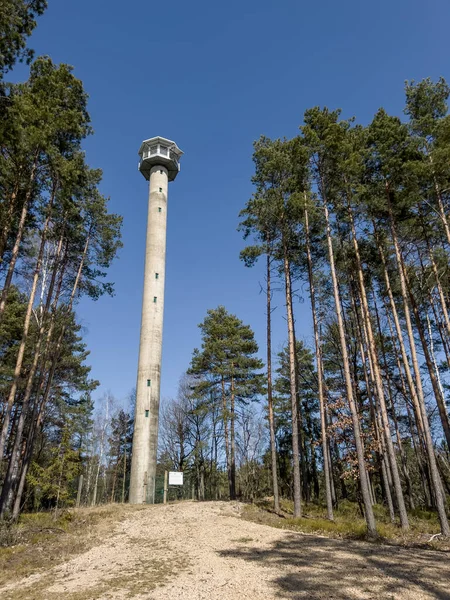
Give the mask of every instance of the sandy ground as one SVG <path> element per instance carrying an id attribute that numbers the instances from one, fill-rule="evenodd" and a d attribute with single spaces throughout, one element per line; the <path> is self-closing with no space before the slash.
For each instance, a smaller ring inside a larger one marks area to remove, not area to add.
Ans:
<path id="1" fill-rule="evenodd" d="M 103 543 L 62 565 L 0 589 L 0 599 L 16 598 L 43 599 L 63 598 L 68 600 L 109 599 L 165 600 L 170 599 L 240 600 L 301 599 L 366 600 L 429 599 L 450 600 L 450 555 L 446 553 L 337 540 L 283 531 L 240 519 L 240 504 L 213 502 L 149 507 L 129 515 Z"/>

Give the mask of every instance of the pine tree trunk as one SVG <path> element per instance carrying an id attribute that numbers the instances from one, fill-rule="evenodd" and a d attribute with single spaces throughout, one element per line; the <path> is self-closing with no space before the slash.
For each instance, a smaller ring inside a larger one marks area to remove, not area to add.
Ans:
<path id="1" fill-rule="evenodd" d="M 445 499 L 442 494 L 442 485 L 438 471 L 428 418 L 424 401 L 419 369 L 409 311 L 405 273 L 403 266 L 403 261 L 398 242 L 393 215 L 390 203 L 390 194 L 387 188 L 388 204 L 391 234 L 395 252 L 399 276 L 404 307 L 405 318 L 410 342 L 410 347 L 419 394 L 419 405 L 423 428 L 425 442 L 427 453 L 429 470 L 433 486 L 433 490 L 441 528 L 441 532 L 443 536 L 450 536 L 450 528 L 446 513 L 445 503 Z"/>
<path id="2" fill-rule="evenodd" d="M 63 324 L 56 344 L 51 357 L 51 363 L 41 400 L 36 399 L 37 414 L 36 419 L 35 432 L 39 431 L 43 416 L 43 412 L 49 396 L 54 376 L 59 359 L 60 352 L 64 337 L 65 331 L 65 325 Z M 84 264 L 87 254 L 89 246 L 91 233 L 89 232 L 87 236 L 85 244 L 67 307 L 67 312 L 70 313 L 81 277 Z M 23 492 L 26 474 L 29 466 L 29 462 L 23 465 L 21 478 L 15 501 L 14 512 L 18 517 L 21 502 L 21 497 Z M 57 286 L 58 287 L 53 304 L 53 308 L 56 309 L 56 304 L 62 286 L 64 269 L 62 269 L 60 275 Z M 47 337 L 47 347 L 49 345 L 55 323 L 55 318 L 53 313 Z M 45 381 L 41 375 L 38 387 L 38 396 Z M 28 461 L 31 459 L 32 445 L 35 433 L 28 441 L 30 445 L 30 451 Z"/>
<path id="3" fill-rule="evenodd" d="M 377 537 L 377 533 L 375 521 L 370 494 L 369 483 L 367 476 L 363 442 L 361 436 L 359 418 L 354 398 L 351 377 L 349 367 L 348 355 L 341 309 L 341 304 L 335 268 L 334 256 L 329 219 L 328 208 L 324 201 L 324 211 L 326 223 L 326 231 L 329 259 L 336 313 L 338 324 L 340 342 L 347 397 L 351 413 L 357 454 L 359 475 L 361 492 L 363 500 L 366 523 L 369 537 Z"/>
<path id="4" fill-rule="evenodd" d="M 386 464 L 386 455 L 384 447 L 378 419 L 380 414 L 376 414 L 376 409 L 373 397 L 372 391 L 374 384 L 372 372 L 372 368 L 369 367 L 370 377 L 368 371 L 366 361 L 368 360 L 370 366 L 370 357 L 367 357 L 362 338 L 361 326 L 359 322 L 359 316 L 356 310 L 356 306 L 353 299 L 353 307 L 358 323 L 358 341 L 360 348 L 360 353 L 362 362 L 364 379 L 366 387 L 367 395 L 369 401 L 371 420 L 373 426 L 377 448 L 377 460 L 379 467 L 381 481 L 384 495 L 389 511 L 391 522 L 395 523 L 395 515 L 391 491 L 392 488 L 391 479 L 388 474 L 388 468 Z"/>
<path id="5" fill-rule="evenodd" d="M 8 210 L 5 219 L 4 225 L 2 231 L 0 235 L 0 264 L 3 264 L 3 259 L 6 249 L 7 242 L 9 233 L 10 233 L 11 224 L 14 213 L 16 207 L 17 197 L 19 191 L 20 177 L 20 168 L 11 196 L 8 206 Z"/>
<path id="6" fill-rule="evenodd" d="M 295 364 L 296 374 L 295 378 L 296 386 L 296 401 L 297 411 L 298 433 L 298 441 L 300 461 L 300 469 L 301 495 L 307 505 L 310 501 L 310 485 L 308 467 L 309 462 L 308 457 L 306 434 L 306 430 L 304 426 L 303 407 L 299 384 L 300 378 L 300 371 L 299 358 L 296 351 L 295 354 Z M 297 342 L 295 332 L 295 323 L 293 320 L 293 338 L 294 348 L 297 349 Z M 292 302 L 291 301 L 292 316 L 293 312 Z M 292 284 L 291 286 L 291 296 L 292 294 Z"/>
<path id="7" fill-rule="evenodd" d="M 272 484 L 274 499 L 274 509 L 277 514 L 280 511 L 279 500 L 277 465 L 277 454 L 274 419 L 272 387 L 272 355 L 271 332 L 271 258 L 268 250 L 266 258 L 266 288 L 267 332 L 267 385 L 268 407 L 269 430 L 270 434 L 271 460 Z"/>
<path id="8" fill-rule="evenodd" d="M 231 469 L 230 490 L 230 499 L 235 501 L 236 497 L 236 475 L 235 452 L 235 399 L 234 378 L 232 375 L 231 379 L 230 400 L 230 465 Z"/>
<path id="9" fill-rule="evenodd" d="M 447 366 L 450 366 L 450 349 L 449 345 L 450 337 L 446 336 L 444 332 L 440 314 L 436 305 L 433 295 L 432 290 L 428 294 L 429 299 L 435 321 L 439 334 L 442 345 L 446 358 Z"/>
<path id="10" fill-rule="evenodd" d="M 29 466 L 31 458 L 31 444 L 29 444 L 27 439 L 27 442 L 24 454 L 18 487 L 15 496 L 15 500 L 12 511 L 11 516 L 13 521 L 15 522 L 18 520 L 21 508 L 21 501 L 24 489 Z"/>
<path id="11" fill-rule="evenodd" d="M 405 480 L 409 505 L 412 511 L 415 507 L 412 495 L 412 485 L 409 473 L 406 456 L 404 451 L 400 434 L 396 412 L 395 410 L 394 399 L 392 395 L 392 383 L 389 371 L 384 340 L 376 298 L 373 292 L 373 301 L 380 339 L 380 343 L 387 386 L 391 414 L 393 423 L 402 467 L 403 475 Z M 392 330 L 389 322 L 390 332 L 392 338 Z"/>
<path id="12" fill-rule="evenodd" d="M 25 228 L 25 224 L 32 194 L 34 181 L 36 176 L 38 156 L 36 151 L 31 171 L 28 189 L 25 195 L 15 241 L 12 251 L 9 265 L 4 285 L 0 299 L 0 323 L 2 322 L 7 301 L 7 299 L 20 249 L 23 235 Z M 0 460 L 2 455 L 0 451 Z"/>
<path id="13" fill-rule="evenodd" d="M 427 150 L 427 155 L 432 169 L 433 181 L 438 202 L 439 213 L 444 229 L 446 235 L 447 243 L 450 244 L 450 229 L 447 218 L 445 212 L 442 194 L 436 175 L 436 173 L 433 164 L 433 158 L 431 153 L 428 153 L 428 147 Z"/>
<path id="14" fill-rule="evenodd" d="M 225 450 L 227 470 L 228 482 L 230 498 L 231 498 L 232 481 L 231 474 L 230 448 L 230 444 L 228 428 L 228 410 L 226 396 L 224 376 L 221 377 L 222 399 L 222 416 L 224 427 L 224 432 Z"/>
<path id="15" fill-rule="evenodd" d="M 420 373 L 418 365 L 415 343 L 412 331 L 409 308 L 404 296 L 402 293 L 403 304 L 405 315 L 405 321 L 407 328 L 408 340 L 410 345 L 415 379 L 415 384 L 412 376 L 400 322 L 393 294 L 384 251 L 378 238 L 375 234 L 378 249 L 383 267 L 383 273 L 385 281 L 386 289 L 389 298 L 389 302 L 401 353 L 403 368 L 405 374 L 413 405 L 420 437 L 423 437 L 424 426 L 420 407 L 420 403 L 424 402 L 423 391 Z M 389 314 L 386 308 L 387 315 L 389 320 Z"/>
<path id="16" fill-rule="evenodd" d="M 59 506 L 59 501 L 61 490 L 63 476 L 64 470 L 65 456 L 64 451 L 62 456 L 61 463 L 61 467 L 59 475 L 58 484 L 57 494 L 55 508 L 55 515 L 57 511 Z"/>
<path id="17" fill-rule="evenodd" d="M 439 297 L 446 330 L 448 338 L 450 339 L 450 320 L 446 301 L 444 295 L 437 268 L 433 253 L 429 245 L 428 238 L 427 243 L 429 251 L 430 262 L 432 266 L 433 273 L 434 275 Z"/>
<path id="18" fill-rule="evenodd" d="M 385 455 L 381 455 L 381 465 L 383 486 L 385 493 L 391 522 L 395 524 L 395 514 L 389 482 L 389 478 L 387 474 L 387 468 L 386 464 Z"/>
<path id="19" fill-rule="evenodd" d="M 406 271 L 404 270 L 405 283 L 407 287 L 412 308 L 416 323 L 416 328 L 419 334 L 427 367 L 438 409 L 442 426 L 447 443 L 448 448 L 450 449 L 450 423 L 444 399 L 434 369 L 433 362 L 431 357 L 428 343 L 426 339 L 424 330 L 419 311 L 413 294 L 410 287 Z"/>
<path id="20" fill-rule="evenodd" d="M 123 463 L 123 474 L 122 491 L 122 495 L 121 500 L 122 504 L 125 503 L 125 497 L 126 481 L 126 477 L 127 461 L 126 444 L 124 448 Z"/>
<path id="21" fill-rule="evenodd" d="M 19 448 L 21 447 L 26 418 L 28 417 L 31 394 L 36 373 L 41 356 L 41 347 L 44 341 L 45 327 L 45 322 L 51 303 L 56 279 L 57 269 L 54 267 L 47 296 L 45 308 L 41 316 L 41 321 L 36 345 L 34 349 L 33 360 L 28 376 L 25 392 L 22 401 L 22 407 L 17 426 L 13 448 L 10 457 L 8 468 L 3 484 L 0 502 L 0 516 L 10 511 L 14 502 L 14 492 L 20 472 L 19 466 L 20 456 Z M 63 243 L 62 235 L 58 244 L 55 260 L 56 267 L 57 267 Z"/>
<path id="22" fill-rule="evenodd" d="M 300 467 L 299 440 L 298 416 L 297 395 L 296 370 L 297 370 L 293 312 L 292 305 L 291 276 L 287 248 L 284 241 L 284 257 L 283 262 L 284 266 L 285 286 L 285 295 L 287 316 L 288 334 L 289 360 L 290 390 L 292 421 L 292 451 L 294 490 L 294 518 L 301 518 L 301 490 Z"/>
<path id="23" fill-rule="evenodd" d="M 323 457 L 323 465 L 325 484 L 325 493 L 327 508 L 327 518 L 332 521 L 334 520 L 332 495 L 330 477 L 331 472 L 329 458 L 327 434 L 327 428 L 325 402 L 323 383 L 323 373 L 322 358 L 320 346 L 319 330 L 316 307 L 314 277 L 309 235 L 309 225 L 308 212 L 306 206 L 306 196 L 305 198 L 305 233 L 306 249 L 310 294 L 311 309 L 312 313 L 315 347 L 316 364 L 318 383 L 318 394 L 320 415 L 321 427 L 321 437 Z"/>
<path id="24" fill-rule="evenodd" d="M 377 351 L 374 337 L 366 290 L 359 249 L 359 245 L 357 240 L 352 211 L 349 204 L 348 212 L 351 228 L 353 246 L 355 254 L 360 296 L 361 300 L 364 324 L 367 333 L 368 341 L 368 347 L 371 358 L 376 389 L 379 402 L 381 416 L 385 442 L 391 470 L 402 530 L 409 530 L 409 524 L 396 457 L 391 434 L 379 364 Z"/>
<path id="25" fill-rule="evenodd" d="M 96 505 L 97 501 L 98 483 L 101 464 L 101 456 L 98 457 L 98 462 L 96 474 L 94 482 L 93 497 L 92 495 L 91 507 L 93 507 Z"/>
<path id="26" fill-rule="evenodd" d="M 27 434 L 26 449 L 25 456 L 20 468 L 21 474 L 18 489 L 16 493 L 13 511 L 13 519 L 15 520 L 19 517 L 21 499 L 24 488 L 26 477 L 30 463 L 36 434 L 40 429 L 44 413 L 44 409 L 46 401 L 46 397 L 45 392 L 41 402 L 39 402 L 40 394 L 44 391 L 45 373 L 46 357 L 44 356 L 41 362 L 40 373 L 38 380 L 36 396 L 29 430 Z M 46 352 L 50 352 L 50 342 L 52 337 L 55 320 L 55 315 L 52 314 L 49 327 L 46 338 Z M 62 280 L 60 279 L 53 304 L 55 305 L 60 293 Z"/>
<path id="27" fill-rule="evenodd" d="M 22 334 L 22 338 L 19 346 L 12 383 L 7 402 L 7 407 L 0 436 L 0 466 L 2 463 L 5 444 L 10 420 L 11 412 L 14 402 L 17 389 L 22 371 L 23 362 L 28 336 L 34 302 L 40 273 L 43 259 L 44 250 L 47 238 L 48 228 L 50 220 L 54 196 L 53 194 L 51 201 L 42 231 L 41 240 L 35 267 L 33 277 Z M 3 513 L 0 507 L 0 515 Z"/>
<path id="28" fill-rule="evenodd" d="M 110 502 L 113 503 L 115 502 L 115 493 L 116 489 L 117 473 L 119 464 L 117 461 L 116 467 L 114 470 L 112 484 L 111 494 L 110 498 Z"/>

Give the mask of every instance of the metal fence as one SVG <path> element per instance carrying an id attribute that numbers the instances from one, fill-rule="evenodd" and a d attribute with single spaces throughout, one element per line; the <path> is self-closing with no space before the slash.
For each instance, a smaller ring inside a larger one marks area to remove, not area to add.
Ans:
<path id="1" fill-rule="evenodd" d="M 167 497 L 167 501 L 169 502 L 192 499 L 195 497 L 195 490 L 189 474 L 185 473 L 182 486 L 168 486 Z M 164 499 L 164 475 L 157 475 L 155 479 L 155 504 L 163 503 Z"/>

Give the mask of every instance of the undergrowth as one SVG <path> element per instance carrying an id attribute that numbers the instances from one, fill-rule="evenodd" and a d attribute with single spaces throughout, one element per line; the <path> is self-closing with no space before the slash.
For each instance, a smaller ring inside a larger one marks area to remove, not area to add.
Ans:
<path id="1" fill-rule="evenodd" d="M 140 509 L 129 505 L 111 504 L 92 508 L 84 508 L 51 512 L 31 513 L 22 515 L 18 523 L 13 523 L 6 521 L 0 522 L 0 585 L 19 578 L 27 576 L 50 566 L 54 566 L 67 560 L 72 556 L 82 553 L 95 545 L 97 541 L 109 534 L 117 522 L 123 520 L 128 513 Z"/>
<path id="2" fill-rule="evenodd" d="M 316 504 L 309 504 L 302 507 L 303 514 L 301 518 L 293 518 L 293 502 L 282 499 L 280 503 L 281 515 L 274 514 L 272 501 L 266 500 L 258 501 L 251 505 L 245 505 L 242 517 L 248 520 L 265 524 L 280 528 L 302 532 L 320 534 L 335 538 L 356 539 L 366 539 L 366 525 L 357 504 L 346 501 L 342 501 L 334 512 L 334 521 L 327 520 L 326 508 Z M 406 532 L 402 531 L 399 523 L 391 523 L 387 509 L 380 505 L 374 505 L 374 511 L 380 541 L 400 543 L 406 545 L 428 545 L 435 548 L 446 549 L 446 543 L 436 538 L 431 541 L 429 539 L 440 531 L 437 515 L 431 511 L 418 510 L 412 511 L 409 515 L 410 530 Z"/>

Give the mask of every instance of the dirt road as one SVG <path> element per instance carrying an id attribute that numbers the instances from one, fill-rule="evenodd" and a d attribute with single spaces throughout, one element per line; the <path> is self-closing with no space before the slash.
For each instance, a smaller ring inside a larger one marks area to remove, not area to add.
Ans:
<path id="1" fill-rule="evenodd" d="M 60 598 L 71 600 L 107 600 L 132 598 L 146 600 L 242 600 L 299 599 L 312 600 L 366 600 L 429 599 L 450 600 L 450 556 L 446 553 L 421 550 L 409 550 L 366 543 L 336 540 L 284 531 L 239 519 L 240 505 L 214 502 L 149 507 L 132 513 L 98 546 L 64 564 L 0 589 L 1 599 L 50 600 Z"/>

